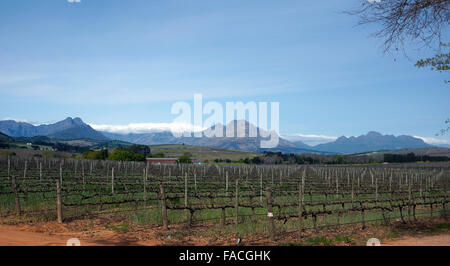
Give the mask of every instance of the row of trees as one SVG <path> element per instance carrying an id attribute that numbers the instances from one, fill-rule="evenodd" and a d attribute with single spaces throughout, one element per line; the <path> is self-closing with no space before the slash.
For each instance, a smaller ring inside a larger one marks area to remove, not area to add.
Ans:
<path id="1" fill-rule="evenodd" d="M 330 155 L 308 154 L 309 155 L 301 154 L 295 154 L 291 153 L 289 154 L 285 154 L 281 152 L 270 152 L 265 151 L 263 156 L 256 157 L 252 159 L 247 158 L 241 161 L 244 163 L 257 164 L 333 164 L 356 163 L 361 163 L 360 161 L 352 160 L 348 160 L 348 158 L 341 155 Z"/>
<path id="2" fill-rule="evenodd" d="M 149 146 L 143 145 L 136 145 L 134 144 L 127 148 L 121 147 L 115 149 L 110 153 L 107 149 L 95 150 L 87 150 L 82 153 L 82 158 L 86 159 L 97 160 L 103 160 L 126 161 L 145 161 L 147 157 L 152 157 L 151 152 Z M 163 157 L 163 154 L 160 153 L 156 155 L 159 157 Z"/>
<path id="3" fill-rule="evenodd" d="M 431 156 L 425 155 L 421 156 L 417 156 L 413 153 L 410 153 L 406 154 L 384 154 L 384 162 L 394 163 L 415 162 L 423 161 L 438 162 L 445 162 L 450 161 L 450 158 L 446 156 Z"/>
<path id="4" fill-rule="evenodd" d="M 311 164 L 332 163 L 338 163 L 338 161 L 333 158 L 329 156 L 300 155 L 291 153 L 292 154 L 284 154 L 280 152 L 269 152 L 265 151 L 263 156 L 258 156 L 250 159 L 250 158 L 241 159 L 235 162 L 247 164 Z"/>

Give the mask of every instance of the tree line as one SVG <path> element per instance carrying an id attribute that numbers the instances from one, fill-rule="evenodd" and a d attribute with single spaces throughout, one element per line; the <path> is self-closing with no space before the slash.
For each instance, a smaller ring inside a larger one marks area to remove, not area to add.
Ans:
<path id="1" fill-rule="evenodd" d="M 418 156 L 413 153 L 409 153 L 407 154 L 384 154 L 384 162 L 393 163 L 417 162 L 421 161 L 438 162 L 446 162 L 450 160 L 450 158 L 446 156 L 438 156 L 420 155 Z"/>

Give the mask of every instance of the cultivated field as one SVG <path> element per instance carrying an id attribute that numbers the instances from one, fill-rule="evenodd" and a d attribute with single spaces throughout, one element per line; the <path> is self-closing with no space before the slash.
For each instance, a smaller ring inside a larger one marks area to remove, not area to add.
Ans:
<path id="1" fill-rule="evenodd" d="M 212 162 L 217 159 L 236 161 L 247 158 L 251 159 L 257 156 L 261 156 L 261 154 L 245 151 L 232 150 L 224 149 L 214 148 L 203 146 L 182 145 L 176 144 L 167 144 L 163 145 L 152 145 L 150 146 L 152 154 L 163 153 L 167 157 L 177 158 L 185 154 L 189 154 L 193 161 L 203 161 L 208 160 Z"/>
<path id="2" fill-rule="evenodd" d="M 426 217 L 445 216 L 448 211 L 449 195 L 450 167 L 449 163 L 363 166 L 324 166 L 186 165 L 149 165 L 145 163 L 76 160 L 45 158 L 22 159 L 15 157 L 0 157 L 0 213 L 3 222 L 26 222 L 58 221 L 62 223 L 96 217 L 113 220 L 119 218 L 131 224 L 144 225 L 148 228 L 186 230 L 201 226 L 206 233 L 236 234 L 241 236 L 256 235 L 275 240 L 279 235 L 306 230 L 319 231 L 325 228 L 354 225 L 361 229 L 371 222 L 388 224 L 394 220 L 406 222 Z"/>

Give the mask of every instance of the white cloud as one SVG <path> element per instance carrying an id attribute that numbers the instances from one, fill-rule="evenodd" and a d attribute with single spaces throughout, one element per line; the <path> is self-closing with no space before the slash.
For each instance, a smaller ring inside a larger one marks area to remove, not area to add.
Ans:
<path id="1" fill-rule="evenodd" d="M 135 133 L 146 133 L 158 131 L 170 131 L 174 132 L 195 131 L 199 131 L 203 130 L 203 128 L 192 126 L 194 125 L 183 123 L 131 123 L 127 125 L 108 125 L 88 124 L 96 130 L 122 134 Z"/>
<path id="2" fill-rule="evenodd" d="M 304 142 L 304 143 L 312 146 L 334 141 L 338 138 L 334 136 L 319 135 L 311 134 L 301 134 L 297 133 L 299 134 L 293 134 L 283 135 L 282 138 L 284 138 L 290 141 L 300 141 Z"/>
<path id="3" fill-rule="evenodd" d="M 28 122 L 28 120 L 26 119 L 21 119 L 9 117 L 5 117 L 1 119 L 0 120 L 0 121 L 11 120 L 18 122 Z"/>
<path id="4" fill-rule="evenodd" d="M 438 138 L 427 137 L 415 136 L 413 137 L 421 139 L 425 142 L 431 145 L 450 144 L 450 140 L 436 139 Z"/>

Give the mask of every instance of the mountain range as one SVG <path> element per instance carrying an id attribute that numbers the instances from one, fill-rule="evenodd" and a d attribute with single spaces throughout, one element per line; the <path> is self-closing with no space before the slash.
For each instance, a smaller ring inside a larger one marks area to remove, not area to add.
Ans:
<path id="1" fill-rule="evenodd" d="M 23 137 L 46 136 L 61 140 L 83 139 L 100 140 L 109 140 L 104 135 L 83 122 L 80 118 L 73 118 L 69 117 L 53 124 L 35 126 L 29 123 L 23 122 L 19 122 L 12 120 L 6 120 L 0 121 L 0 132 L 12 137 Z"/>
<path id="2" fill-rule="evenodd" d="M 226 136 L 226 129 L 232 126 L 234 130 L 234 137 L 206 137 L 204 134 L 206 130 L 202 132 L 203 137 L 174 137 L 172 133 L 168 131 L 146 133 L 136 134 L 132 133 L 128 134 L 118 134 L 105 132 L 101 132 L 109 138 L 140 144 L 150 145 L 165 144 L 182 144 L 198 146 L 206 146 L 216 148 L 249 151 L 253 152 L 272 151 L 291 153 L 330 153 L 326 151 L 318 151 L 303 143 L 297 143 L 295 144 L 279 137 L 279 142 L 277 147 L 268 149 L 264 149 L 260 148 L 261 141 L 268 139 L 261 136 L 262 130 L 246 121 L 242 120 L 237 121 L 235 120 L 224 126 L 218 123 L 217 127 L 222 127 L 222 135 Z M 237 128 L 241 128 L 245 133 L 245 137 L 237 137 Z M 256 137 L 248 137 L 252 129 L 256 133 Z M 214 130 L 215 126 L 209 129 Z"/>
<path id="3" fill-rule="evenodd" d="M 337 153 L 349 154 L 350 153 L 361 153 L 371 151 L 396 150 L 410 148 L 428 148 L 433 146 L 427 144 L 421 139 L 410 136 L 403 135 L 399 136 L 387 135 L 383 135 L 377 132 L 372 131 L 364 135 L 357 137 L 350 137 L 348 138 L 344 136 L 340 137 L 333 142 L 317 145 L 313 148 L 322 151 L 333 151 Z"/>
<path id="4" fill-rule="evenodd" d="M 372 131 L 364 135 L 357 137 L 348 137 L 343 136 L 332 142 L 313 146 L 310 146 L 300 141 L 292 142 L 280 137 L 278 147 L 267 149 L 260 148 L 262 130 L 246 121 L 233 121 L 223 127 L 223 135 L 226 136 L 226 129 L 230 126 L 234 126 L 235 136 L 238 125 L 245 130 L 245 137 L 175 137 L 168 131 L 164 131 L 145 133 L 140 133 L 120 134 L 108 132 L 101 132 L 84 123 L 80 118 L 69 118 L 53 124 L 36 126 L 25 122 L 19 122 L 12 120 L 8 120 L 0 121 L 0 132 L 12 137 L 22 137 L 45 136 L 58 140 L 77 140 L 84 139 L 101 141 L 110 140 L 118 140 L 138 144 L 150 145 L 165 144 L 181 144 L 212 147 L 217 148 L 249 151 L 256 152 L 270 151 L 288 153 L 350 154 L 386 150 L 394 150 L 412 148 L 428 148 L 433 146 L 427 144 L 421 139 L 410 136 L 403 135 L 399 136 L 385 135 Z M 257 133 L 257 137 L 248 137 L 250 130 L 255 130 Z"/>

